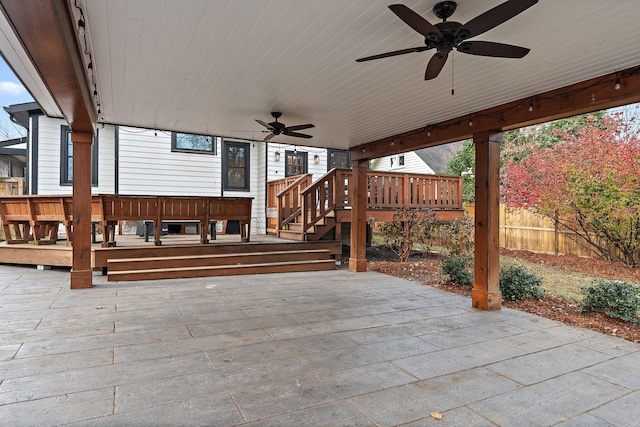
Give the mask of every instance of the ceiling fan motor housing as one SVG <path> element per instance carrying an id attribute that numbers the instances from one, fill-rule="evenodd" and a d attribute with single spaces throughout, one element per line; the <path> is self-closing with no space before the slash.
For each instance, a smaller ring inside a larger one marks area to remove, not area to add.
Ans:
<path id="1" fill-rule="evenodd" d="M 450 17 L 455 11 L 457 7 L 457 3 L 454 1 L 443 1 L 436 4 L 433 8 L 433 12 L 435 16 L 446 21 L 446 19 Z"/>

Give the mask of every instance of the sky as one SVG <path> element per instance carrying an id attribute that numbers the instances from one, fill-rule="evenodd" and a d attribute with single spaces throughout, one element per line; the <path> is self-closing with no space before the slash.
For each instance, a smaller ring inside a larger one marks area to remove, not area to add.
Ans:
<path id="1" fill-rule="evenodd" d="M 32 97 L 12 71 L 6 64 L 3 58 L 0 57 L 0 107 L 23 103 L 34 101 Z M 16 125 L 10 121 L 8 114 L 1 107 L 0 110 L 0 130 L 6 130 L 10 137 L 13 138 L 26 135 L 26 129 Z M 4 139 L 3 135 L 0 139 Z M 5 132 L 0 132 L 1 135 Z"/>

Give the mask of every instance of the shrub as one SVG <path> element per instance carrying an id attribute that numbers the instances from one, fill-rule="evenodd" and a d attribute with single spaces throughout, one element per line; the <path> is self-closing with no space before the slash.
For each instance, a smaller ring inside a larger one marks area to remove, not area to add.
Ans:
<path id="1" fill-rule="evenodd" d="M 414 245 L 419 244 L 428 250 L 430 241 L 435 228 L 435 215 L 432 209 L 428 208 L 407 208 L 403 209 L 398 209 L 393 216 L 392 221 L 383 223 L 378 223 L 377 231 L 383 238 L 384 244 L 388 246 L 392 251 L 398 255 L 400 262 L 407 262 L 410 256 Z M 371 218 L 370 222 L 375 223 L 375 219 Z"/>
<path id="2" fill-rule="evenodd" d="M 461 219 L 456 219 L 443 225 L 440 230 L 441 237 L 443 246 L 449 254 L 462 255 L 467 254 L 471 254 L 474 246 L 475 228 L 473 221 L 467 214 Z"/>
<path id="3" fill-rule="evenodd" d="M 533 298 L 539 298 L 543 296 L 544 292 L 541 287 L 542 280 L 540 276 L 530 273 L 521 265 L 515 265 L 500 270 L 500 288 L 503 298 L 516 301 Z"/>
<path id="4" fill-rule="evenodd" d="M 593 286 L 583 287 L 582 292 L 584 296 L 581 308 L 583 312 L 594 312 L 603 313 L 608 316 L 637 324 L 640 307 L 640 287 L 632 283 L 624 281 L 598 279 L 593 281 Z"/>
<path id="5" fill-rule="evenodd" d="M 452 283 L 465 286 L 473 285 L 473 275 L 470 269 L 473 260 L 472 256 L 452 254 L 442 261 L 442 269 L 443 273 L 448 274 Z"/>

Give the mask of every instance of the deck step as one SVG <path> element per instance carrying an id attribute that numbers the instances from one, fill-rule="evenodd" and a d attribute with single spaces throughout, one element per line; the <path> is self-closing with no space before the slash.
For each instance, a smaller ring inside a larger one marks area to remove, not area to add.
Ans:
<path id="1" fill-rule="evenodd" d="M 230 265 L 258 264 L 270 262 L 301 261 L 325 259 L 329 259 L 331 254 L 329 250 L 325 249 L 304 249 L 300 250 L 293 250 L 253 252 L 234 254 L 216 254 L 193 256 L 172 256 L 150 257 L 130 258 L 109 260 L 107 263 L 109 273 L 121 271 L 144 270 L 172 268 L 181 268 L 211 266 Z"/>
<path id="2" fill-rule="evenodd" d="M 292 240 L 303 241 L 304 239 L 304 235 L 305 234 L 300 231 L 292 230 L 281 230 L 279 236 L 280 238 Z"/>
<path id="3" fill-rule="evenodd" d="M 126 281 L 143 280 L 166 279 L 220 276 L 273 273 L 313 271 L 336 270 L 335 260 L 329 259 L 316 260 L 294 261 L 231 265 L 188 267 L 165 268 L 157 269 L 126 271 L 120 271 L 108 272 L 108 281 Z"/>

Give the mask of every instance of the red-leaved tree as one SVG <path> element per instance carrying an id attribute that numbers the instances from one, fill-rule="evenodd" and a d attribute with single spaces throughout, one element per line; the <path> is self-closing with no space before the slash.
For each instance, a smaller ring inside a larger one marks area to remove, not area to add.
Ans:
<path id="1" fill-rule="evenodd" d="M 598 253 L 608 259 L 617 259 L 629 266 L 640 266 L 640 137 L 636 118 L 616 114 L 601 118 L 597 126 L 585 127 L 574 135 L 558 133 L 563 141 L 549 148 L 541 148 L 519 161 L 507 160 L 502 170 L 502 198 L 507 208 L 525 208 L 551 218 L 583 238 Z"/>

